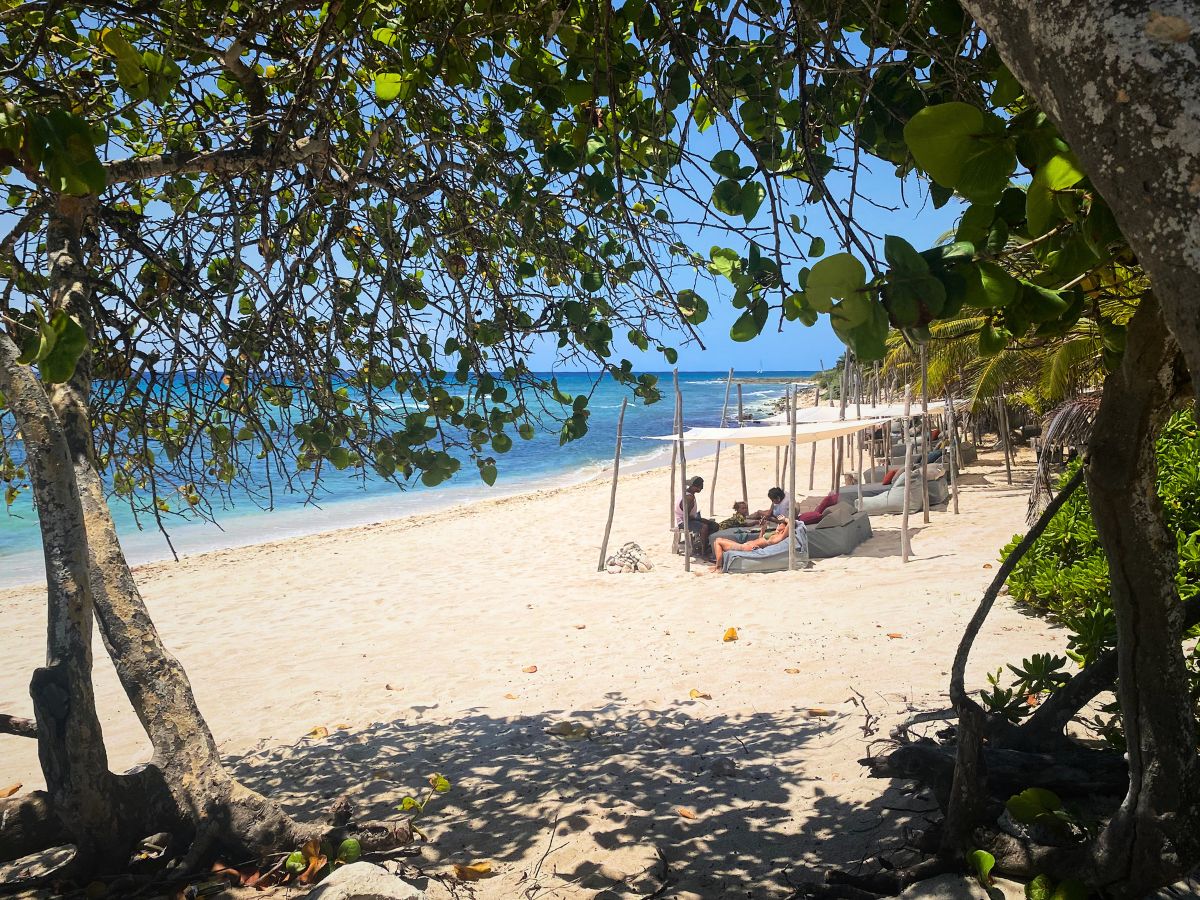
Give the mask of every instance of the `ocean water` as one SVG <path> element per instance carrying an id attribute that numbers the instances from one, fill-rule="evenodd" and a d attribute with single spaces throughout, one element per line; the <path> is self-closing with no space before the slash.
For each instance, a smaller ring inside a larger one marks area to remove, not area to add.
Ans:
<path id="1" fill-rule="evenodd" d="M 541 488 L 581 482 L 601 475 L 610 467 L 621 400 L 628 393 L 606 378 L 591 396 L 589 431 L 582 439 L 560 446 L 557 432 L 549 424 L 530 441 L 516 440 L 510 452 L 496 456 L 499 476 L 491 488 L 480 480 L 473 465 L 465 465 L 453 479 L 431 489 L 415 481 L 404 490 L 377 477 L 357 478 L 350 472 L 328 471 L 318 498 L 277 493 L 272 507 L 264 510 L 249 496 L 234 496 L 231 504 L 216 510 L 216 521 L 170 519 L 170 541 L 180 556 L 370 523 Z M 0 587 L 39 581 L 44 575 L 36 511 L 25 493 L 6 514 L 0 509 Z M 648 407 L 632 399 L 625 415 L 622 470 L 645 469 L 669 460 L 671 445 L 643 439 L 649 435 L 670 434 L 674 428 L 670 373 L 659 373 L 664 400 Z M 687 426 L 720 425 L 727 372 L 693 372 L 679 375 Z M 170 546 L 152 521 L 138 524 L 128 508 L 115 500 L 111 506 L 128 559 L 134 564 L 171 557 Z M 742 388 L 746 413 L 765 415 L 770 401 L 782 394 L 782 385 L 747 385 Z M 571 394 L 587 392 L 596 376 L 558 372 L 560 388 Z M 812 372 L 765 372 L 763 376 L 805 377 Z M 736 389 L 730 394 L 730 422 L 736 414 Z"/>

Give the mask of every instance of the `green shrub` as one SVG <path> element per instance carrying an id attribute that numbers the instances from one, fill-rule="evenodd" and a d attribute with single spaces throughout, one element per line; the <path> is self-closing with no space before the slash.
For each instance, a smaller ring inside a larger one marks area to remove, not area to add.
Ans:
<path id="1" fill-rule="evenodd" d="M 1066 653 L 1083 667 L 1115 645 L 1115 626 L 1109 593 L 1109 570 L 1094 524 L 1086 490 L 1079 490 L 1062 508 L 1010 575 L 1008 589 L 1015 602 L 1040 612 L 1063 625 L 1069 633 Z M 1158 489 L 1168 527 L 1176 536 L 1179 565 L 1177 580 L 1183 602 L 1200 595 L 1200 437 L 1192 407 L 1176 413 L 1163 428 L 1157 443 Z M 1023 692 L 1032 685 L 1042 689 L 1046 685 L 1021 677 L 1030 660 L 1020 668 L 1008 667 L 1018 676 L 1015 690 L 1006 691 L 992 678 L 992 690 L 983 694 L 987 706 L 1014 719 L 1032 711 Z M 1107 707 L 1107 717 L 1091 723 L 1105 736 L 1117 740 L 1115 707 Z M 1200 652 L 1193 648 L 1188 658 L 1195 698 L 1200 698 Z M 1002 550 L 1002 559 L 1012 552 L 1022 536 L 1018 535 Z M 1071 463 L 1059 484 L 1060 488 L 1082 462 Z"/>

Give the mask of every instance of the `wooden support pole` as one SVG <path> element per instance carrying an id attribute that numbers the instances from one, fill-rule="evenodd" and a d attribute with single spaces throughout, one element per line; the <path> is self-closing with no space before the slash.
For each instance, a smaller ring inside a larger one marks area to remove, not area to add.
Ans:
<path id="1" fill-rule="evenodd" d="M 686 467 L 686 455 L 683 434 L 683 404 L 677 369 L 673 369 L 673 378 L 676 401 L 676 412 L 678 451 L 679 455 L 682 490 L 680 499 L 683 522 L 684 552 L 684 568 L 687 573 L 691 571 L 691 555 L 692 551 L 691 540 L 690 515 L 686 503 L 683 499 L 688 487 Z"/>
<path id="2" fill-rule="evenodd" d="M 673 531 L 676 526 L 675 517 L 675 508 L 679 498 L 676 492 L 676 471 L 678 463 L 679 444 L 672 441 L 672 449 L 670 483 L 669 514 L 670 527 Z M 677 400 L 674 413 L 673 431 L 678 432 L 681 425 L 679 404 Z"/>
<path id="3" fill-rule="evenodd" d="M 606 565 L 607 549 L 614 517 L 621 454 L 623 421 L 627 405 L 628 398 L 624 396 L 618 419 L 610 495 L 610 500 L 597 571 L 601 572 L 605 571 Z"/>
<path id="4" fill-rule="evenodd" d="M 911 416 L 911 408 L 912 390 L 910 384 L 905 389 L 903 434 L 905 442 L 905 453 L 903 503 L 901 534 L 902 563 L 908 563 L 911 552 L 909 529 L 909 513 L 911 494 L 913 448 L 909 425 Z"/>
<path id="5" fill-rule="evenodd" d="M 742 492 L 743 502 L 748 503 L 748 487 L 746 471 L 745 454 L 745 445 L 739 442 L 739 458 Z M 740 382 L 737 388 L 738 400 L 738 417 L 739 427 L 742 427 L 744 423 L 743 400 L 742 395 L 742 386 Z"/>
<path id="6" fill-rule="evenodd" d="M 718 442 L 715 455 L 714 468 L 710 490 L 709 515 L 711 519 L 714 514 L 717 481 L 721 451 L 721 442 Z M 719 427 L 724 428 L 726 424 L 730 394 L 734 370 L 731 366 L 728 374 L 722 411 Z"/>
<path id="7" fill-rule="evenodd" d="M 1012 472 L 1010 448 L 1010 435 L 1005 397 L 1003 389 L 998 399 L 999 414 L 998 419 L 998 430 L 1002 431 L 1002 438 L 1006 470 L 1007 484 L 1012 485 Z"/>
<path id="8" fill-rule="evenodd" d="M 957 485 L 958 449 L 957 431 L 954 406 L 949 384 L 946 386 L 946 420 L 949 436 L 947 447 L 950 463 L 950 477 L 953 511 L 956 516 L 959 512 L 959 499 Z"/>
<path id="9" fill-rule="evenodd" d="M 863 500 L 862 492 L 863 476 L 863 440 L 864 432 L 860 430 L 855 435 L 857 451 L 856 470 L 856 477 L 858 500 L 860 508 Z M 862 392 L 863 388 L 861 366 L 856 365 L 855 374 L 856 419 L 861 421 Z"/>
<path id="10" fill-rule="evenodd" d="M 796 483 L 796 452 L 797 410 L 798 392 L 793 385 L 789 408 L 791 413 L 790 450 L 790 459 L 788 501 L 788 568 L 790 572 L 795 570 L 795 560 L 797 544 L 795 530 L 797 530 L 795 489 Z"/>
<path id="11" fill-rule="evenodd" d="M 809 476 L 809 484 L 808 488 L 810 491 L 814 489 L 815 469 L 815 465 L 817 450 L 817 442 L 812 440 L 811 445 L 810 467 Z M 818 383 L 814 392 L 814 408 L 820 405 L 820 387 Z"/>
<path id="12" fill-rule="evenodd" d="M 922 419 L 921 436 L 922 441 L 921 454 L 922 489 L 923 509 L 923 522 L 927 525 L 930 521 L 930 494 L 928 482 L 928 458 L 930 451 L 931 430 L 929 426 L 929 416 L 928 407 L 929 403 L 928 380 L 927 345 L 922 343 L 920 348 Z"/>
<path id="13" fill-rule="evenodd" d="M 795 392 L 793 388 L 789 387 L 785 395 L 787 403 L 786 406 L 786 420 L 788 425 L 794 427 L 796 418 L 794 404 L 795 396 Z M 789 450 L 794 463 L 794 448 L 789 447 L 785 447 L 783 453 L 783 463 L 775 484 L 782 485 L 784 477 L 789 469 Z"/>

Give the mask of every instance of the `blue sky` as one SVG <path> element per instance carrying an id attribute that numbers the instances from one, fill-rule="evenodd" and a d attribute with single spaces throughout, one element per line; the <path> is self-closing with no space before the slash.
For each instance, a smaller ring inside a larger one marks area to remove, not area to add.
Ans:
<path id="1" fill-rule="evenodd" d="M 757 339 L 742 344 L 729 338 L 729 329 L 741 312 L 730 304 L 729 282 L 722 279 L 717 285 L 681 283 L 677 287 L 694 287 L 709 302 L 710 318 L 697 329 L 705 346 L 674 344 L 679 352 L 678 367 L 683 371 L 724 371 L 731 367 L 741 371 L 780 371 L 813 370 L 832 365 L 846 348 L 833 332 L 825 315 L 811 328 L 796 322 L 784 322 L 780 332 L 776 314 Z M 900 235 L 920 250 L 936 244 L 945 233 L 953 230 L 964 206 L 954 199 L 941 209 L 933 209 L 924 185 L 911 176 L 902 185 L 890 164 L 865 156 L 857 181 L 859 198 L 854 208 L 854 221 L 881 240 L 884 234 Z M 809 221 L 809 232 L 826 240 L 826 256 L 844 250 L 831 228 L 820 227 L 825 215 L 819 206 L 801 204 L 799 190 L 793 190 L 792 202 L 785 209 L 785 218 L 793 212 Z M 661 354 L 652 350 L 642 353 L 618 339 L 615 350 L 619 356 L 629 358 L 640 371 L 662 371 L 670 368 Z M 695 231 L 687 240 L 692 247 L 707 256 L 709 248 L 716 245 L 745 250 L 717 229 Z M 552 344 L 533 354 L 532 365 L 537 372 L 553 369 L 554 355 Z M 828 186 L 836 197 L 849 186 L 847 177 L 830 176 Z M 722 147 L 706 135 L 693 150 L 712 152 Z M 753 224 L 761 227 L 767 219 L 766 203 Z M 698 218 L 695 207 L 684 210 L 686 215 Z M 869 197 L 875 205 L 863 202 L 862 197 Z"/>

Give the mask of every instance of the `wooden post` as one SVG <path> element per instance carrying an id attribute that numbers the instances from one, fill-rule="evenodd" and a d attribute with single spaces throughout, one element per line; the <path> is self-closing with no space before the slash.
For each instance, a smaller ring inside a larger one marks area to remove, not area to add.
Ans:
<path id="1" fill-rule="evenodd" d="M 795 491 L 796 481 L 796 453 L 797 409 L 798 391 L 793 387 L 791 401 L 790 459 L 788 501 L 789 533 L 787 538 L 788 542 L 788 572 L 794 571 L 795 567 L 796 541 L 795 531 L 797 527 Z"/>
<path id="2" fill-rule="evenodd" d="M 748 503 L 748 493 L 745 458 L 745 445 L 739 442 L 739 457 L 743 502 Z M 739 383 L 737 390 L 738 394 L 738 415 L 739 427 L 742 427 L 744 423 L 742 391 L 742 385 Z"/>
<path id="3" fill-rule="evenodd" d="M 815 472 L 815 463 L 817 451 L 817 443 L 815 440 L 811 442 L 811 451 L 809 481 L 809 491 L 813 490 L 814 486 Z M 814 408 L 820 405 L 820 386 L 818 384 L 814 393 Z"/>
<path id="4" fill-rule="evenodd" d="M 683 436 L 683 406 L 678 377 L 678 370 L 673 368 L 673 378 L 676 401 L 676 412 L 677 434 L 682 489 L 680 501 L 683 515 L 684 554 L 685 558 L 684 568 L 686 572 L 690 572 L 691 554 L 691 540 L 690 517 L 687 505 L 682 500 L 688 486 L 686 470 L 686 455 Z"/>
<path id="5" fill-rule="evenodd" d="M 831 493 L 840 492 L 845 454 L 845 437 L 838 437 L 835 442 L 835 451 L 834 470 L 832 481 Z M 846 350 L 840 383 L 839 421 L 844 421 L 847 406 L 850 377 L 850 351 Z"/>
<path id="6" fill-rule="evenodd" d="M 902 558 L 902 563 L 908 563 L 911 552 L 909 530 L 909 510 L 911 497 L 912 463 L 913 448 L 909 425 L 911 414 L 911 406 L 912 390 L 911 385 L 907 385 L 905 390 L 903 434 L 905 442 L 905 453 L 903 503 L 901 530 Z"/>
<path id="7" fill-rule="evenodd" d="M 954 407 L 949 385 L 947 383 L 946 392 L 946 421 L 949 434 L 947 449 L 950 461 L 950 480 L 952 496 L 953 512 L 956 516 L 959 512 L 959 500 L 957 486 L 957 477 L 956 470 L 958 465 L 957 432 Z"/>
<path id="8" fill-rule="evenodd" d="M 675 519 L 675 506 L 679 499 L 676 493 L 676 470 L 678 462 L 678 454 L 679 448 L 678 443 L 672 441 L 669 513 L 669 521 L 672 532 L 676 526 Z M 680 425 L 680 408 L 677 400 L 674 413 L 673 431 L 678 432 Z"/>
<path id="9" fill-rule="evenodd" d="M 1005 398 L 1003 389 L 998 399 L 999 410 L 998 425 L 998 430 L 1002 430 L 1002 444 L 1004 452 L 1007 483 L 1012 485 L 1012 473 L 1010 451 L 1010 438 L 1008 420 Z"/>
<path id="10" fill-rule="evenodd" d="M 715 455 L 714 468 L 710 490 L 710 518 L 714 516 L 715 496 L 721 450 L 721 442 L 718 441 Z M 728 407 L 734 369 L 731 367 L 728 375 L 720 423 L 720 427 L 725 427 L 726 423 Z"/>
<path id="11" fill-rule="evenodd" d="M 858 500 L 860 507 L 862 502 L 863 466 L 863 437 L 864 431 L 855 432 L 857 451 L 856 475 L 858 487 Z M 856 419 L 861 420 L 862 382 L 861 367 L 856 365 L 855 374 Z"/>
<path id="12" fill-rule="evenodd" d="M 923 521 L 926 525 L 930 522 L 928 474 L 928 458 L 930 450 L 931 430 L 929 426 L 928 395 L 927 346 L 921 343 L 920 350 L 922 405 L 922 427 L 921 431 L 922 447 L 922 460 L 921 465 L 922 479 Z"/>
<path id="13" fill-rule="evenodd" d="M 794 427 L 796 418 L 794 406 L 795 398 L 795 392 L 793 388 L 789 387 L 785 395 L 787 399 L 787 408 L 786 415 L 788 424 Z M 785 447 L 783 454 L 783 462 L 782 467 L 775 483 L 777 485 L 782 485 L 783 477 L 788 471 L 789 467 L 789 449 L 794 463 L 794 448 Z"/>
<path id="14" fill-rule="evenodd" d="M 628 398 L 624 396 L 617 424 L 616 446 L 615 447 L 609 508 L 602 543 L 597 572 L 605 571 L 605 563 L 612 524 L 614 517 L 621 452 L 623 423 Z"/>

